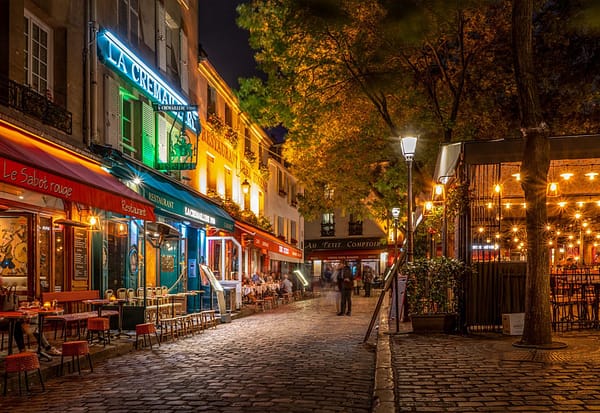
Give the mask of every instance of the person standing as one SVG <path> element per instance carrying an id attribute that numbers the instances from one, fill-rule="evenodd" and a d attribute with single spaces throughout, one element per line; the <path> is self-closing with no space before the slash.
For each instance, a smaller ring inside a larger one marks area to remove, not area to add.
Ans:
<path id="1" fill-rule="evenodd" d="M 351 300 L 354 284 L 351 269 L 345 261 L 344 264 L 340 271 L 341 279 L 341 305 L 340 312 L 336 315 L 340 316 L 344 315 L 344 312 L 347 316 L 351 316 L 352 298 Z"/>
<path id="2" fill-rule="evenodd" d="M 365 266 L 363 273 L 363 280 L 365 292 L 365 297 L 370 297 L 371 289 L 371 285 L 373 281 L 373 274 L 372 270 L 370 266 Z"/>
<path id="3" fill-rule="evenodd" d="M 288 294 L 292 294 L 293 290 L 293 285 L 291 281 L 289 279 L 288 274 L 284 274 L 283 276 L 283 280 L 281 284 L 281 289 L 284 293 Z"/>

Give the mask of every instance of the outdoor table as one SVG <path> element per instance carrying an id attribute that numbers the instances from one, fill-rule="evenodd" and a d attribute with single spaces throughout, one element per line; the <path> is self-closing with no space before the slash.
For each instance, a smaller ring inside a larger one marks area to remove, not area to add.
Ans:
<path id="1" fill-rule="evenodd" d="M 118 306 L 118 333 L 114 336 L 119 336 L 123 334 L 122 331 L 122 324 L 123 306 L 127 301 L 127 299 L 91 299 L 87 300 L 83 300 L 82 302 L 89 305 L 96 306 L 98 311 L 98 317 L 102 317 L 102 309 L 104 305 L 108 305 L 117 304 Z"/>
<path id="2" fill-rule="evenodd" d="M 15 327 L 18 320 L 24 321 L 29 316 L 23 311 L 4 311 L 0 313 L 0 319 L 6 319 L 9 321 L 8 338 L 8 355 L 12 354 L 12 345 L 14 338 Z"/>
<path id="3" fill-rule="evenodd" d="M 85 304 L 90 305 L 97 308 L 98 313 L 98 317 L 101 317 L 102 310 L 102 306 L 108 304 L 112 302 L 108 299 L 89 299 L 81 301 Z"/>
<path id="4" fill-rule="evenodd" d="M 130 336 L 128 333 L 123 332 L 122 324 L 123 322 L 123 308 L 124 304 L 129 301 L 126 299 L 112 299 L 111 301 L 110 299 L 108 305 L 114 305 L 115 302 L 118 306 L 118 330 L 117 334 L 114 335 L 114 337 L 120 337 L 121 335 Z M 103 307 L 99 307 L 100 309 Z"/>

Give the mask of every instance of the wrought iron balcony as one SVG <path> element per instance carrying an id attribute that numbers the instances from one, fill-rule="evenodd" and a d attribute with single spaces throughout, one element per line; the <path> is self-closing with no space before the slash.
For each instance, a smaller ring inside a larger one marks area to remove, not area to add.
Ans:
<path id="1" fill-rule="evenodd" d="M 72 134 L 72 113 L 48 99 L 46 96 L 41 95 L 36 91 L 27 86 L 18 83 L 12 80 L 0 76 L 0 104 L 13 108 L 25 114 L 38 119 L 45 124 L 60 130 L 68 134 Z"/>

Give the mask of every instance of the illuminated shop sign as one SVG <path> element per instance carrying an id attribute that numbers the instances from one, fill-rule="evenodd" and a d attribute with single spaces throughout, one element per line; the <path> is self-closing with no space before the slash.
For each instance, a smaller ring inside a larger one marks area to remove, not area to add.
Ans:
<path id="1" fill-rule="evenodd" d="M 121 43 L 119 39 L 110 32 L 104 29 L 98 36 L 97 42 L 99 55 L 103 62 L 114 69 L 123 76 L 134 83 L 140 89 L 155 103 L 171 110 L 190 106 L 186 100 L 169 86 L 131 51 Z M 183 122 L 184 115 L 187 128 L 198 133 L 199 121 L 197 112 L 188 111 L 186 112 L 174 112 L 171 114 Z"/>
<path id="2" fill-rule="evenodd" d="M 147 188 L 146 191 L 146 198 L 155 204 L 160 209 L 190 218 L 198 222 L 205 223 L 213 226 L 217 226 L 217 221 L 215 217 L 191 207 L 178 199 L 169 196 L 169 195 Z"/>

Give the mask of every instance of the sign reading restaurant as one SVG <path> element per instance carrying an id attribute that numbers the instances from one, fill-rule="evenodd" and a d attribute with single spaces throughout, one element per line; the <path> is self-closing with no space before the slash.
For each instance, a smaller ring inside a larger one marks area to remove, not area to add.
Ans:
<path id="1" fill-rule="evenodd" d="M 305 240 L 305 250 L 336 250 L 345 249 L 343 250 L 352 249 L 374 249 L 385 248 L 387 245 L 385 238 L 354 238 L 350 239 L 329 239 Z"/>
<path id="2" fill-rule="evenodd" d="M 97 42 L 99 55 L 103 62 L 113 68 L 124 77 L 131 81 L 136 85 L 157 104 L 162 106 L 167 110 L 173 112 L 173 115 L 183 122 L 184 116 L 187 127 L 193 131 L 198 132 L 199 121 L 197 112 L 188 109 L 194 105 L 188 105 L 184 98 L 176 92 L 120 41 L 117 37 L 107 30 L 103 30 L 98 36 Z M 180 111 L 187 106 L 187 111 Z"/>
<path id="3" fill-rule="evenodd" d="M 216 218 L 189 206 L 178 200 L 160 192 L 146 188 L 146 195 L 147 199 L 154 203 L 157 207 L 163 210 L 187 217 L 193 220 L 215 226 L 216 224 Z"/>

